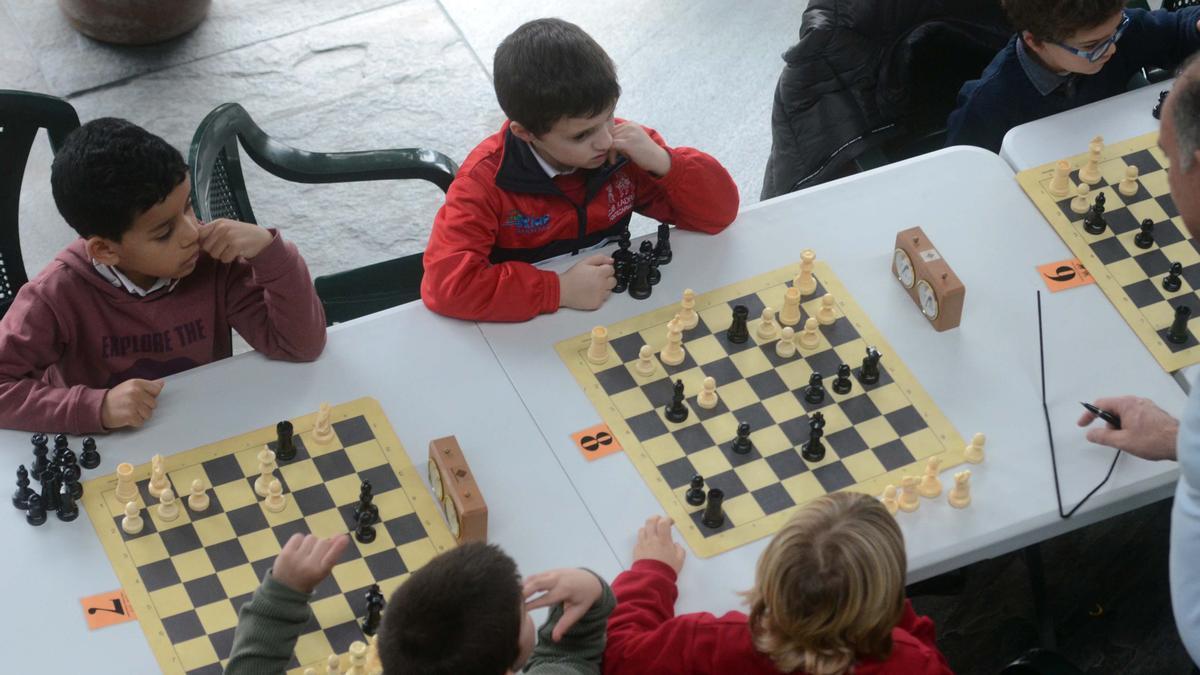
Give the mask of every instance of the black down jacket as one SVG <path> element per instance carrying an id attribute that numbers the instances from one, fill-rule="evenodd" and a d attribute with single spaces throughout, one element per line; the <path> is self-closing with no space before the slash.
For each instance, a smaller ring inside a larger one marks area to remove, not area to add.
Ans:
<path id="1" fill-rule="evenodd" d="M 769 198 L 828 180 L 844 173 L 849 163 L 868 149 L 908 141 L 943 129 L 961 83 L 977 77 L 1012 34 L 998 0 L 811 0 L 803 14 L 798 43 L 783 54 L 785 65 L 776 89 L 772 117 L 772 148 L 765 173 L 762 199 Z"/>

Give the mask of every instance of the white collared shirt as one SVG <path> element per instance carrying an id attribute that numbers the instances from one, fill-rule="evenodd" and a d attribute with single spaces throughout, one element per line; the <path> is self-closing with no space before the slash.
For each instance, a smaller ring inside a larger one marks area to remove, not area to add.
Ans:
<path id="1" fill-rule="evenodd" d="M 132 281 L 116 267 L 100 263 L 93 259 L 92 263 L 97 272 L 114 286 L 124 288 L 127 292 L 141 297 L 145 297 L 152 293 L 165 288 L 169 293 L 177 284 L 179 279 L 163 278 L 158 278 L 149 289 L 144 289 Z"/>
<path id="2" fill-rule="evenodd" d="M 565 171 L 559 171 L 552 166 L 544 159 L 533 145 L 529 143 L 529 146 L 535 157 L 538 163 L 548 176 L 552 179 L 557 176 L 570 174 L 576 171 L 574 167 Z"/>

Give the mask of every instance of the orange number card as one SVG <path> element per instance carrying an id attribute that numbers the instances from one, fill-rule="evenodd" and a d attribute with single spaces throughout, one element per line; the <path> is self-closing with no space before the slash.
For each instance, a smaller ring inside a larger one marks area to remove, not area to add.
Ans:
<path id="1" fill-rule="evenodd" d="M 99 594 L 82 599 L 81 603 L 88 626 L 92 630 L 130 621 L 136 620 L 136 616 L 124 591 L 119 589 Z"/>
<path id="2" fill-rule="evenodd" d="M 1070 259 L 1062 261 L 1049 263 L 1042 265 L 1037 268 L 1042 279 L 1052 293 L 1072 288 L 1093 283 L 1096 280 L 1092 276 L 1078 259 Z"/>
<path id="3" fill-rule="evenodd" d="M 591 461 L 624 450 L 607 425 L 602 423 L 575 433 L 570 436 L 586 460 Z"/>

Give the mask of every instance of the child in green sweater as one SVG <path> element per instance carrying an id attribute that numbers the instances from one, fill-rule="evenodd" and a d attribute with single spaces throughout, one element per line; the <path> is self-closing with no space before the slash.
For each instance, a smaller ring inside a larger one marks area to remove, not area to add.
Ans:
<path id="1" fill-rule="evenodd" d="M 515 562 L 495 545 L 470 542 L 438 556 L 416 572 L 394 592 L 385 609 L 376 644 L 385 673 L 454 673 L 458 675 L 506 675 L 517 672 L 547 675 L 599 675 L 607 621 L 616 601 L 607 583 L 588 570 L 563 568 L 520 579 Z M 285 673 L 296 642 L 311 614 L 308 604 L 313 589 L 331 573 L 349 542 L 348 534 L 325 539 L 296 533 L 286 544 L 252 598 L 242 606 L 225 675 Z M 536 632 L 528 611 L 551 606 L 548 618 Z"/>

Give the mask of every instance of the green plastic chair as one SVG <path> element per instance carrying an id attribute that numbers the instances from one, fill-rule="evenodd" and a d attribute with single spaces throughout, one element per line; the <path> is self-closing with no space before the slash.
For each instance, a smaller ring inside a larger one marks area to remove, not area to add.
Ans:
<path id="1" fill-rule="evenodd" d="M 0 90 L 0 318 L 6 313 L 19 290 L 28 280 L 21 251 L 19 235 L 19 207 L 22 183 L 29 155 L 38 130 L 47 129 L 52 150 L 56 151 L 69 133 L 80 126 L 78 115 L 70 104 L 59 98 L 42 94 L 12 90 Z"/>
<path id="2" fill-rule="evenodd" d="M 229 218 L 256 224 L 241 167 L 239 144 L 256 164 L 277 177 L 296 183 L 328 183 L 420 179 L 434 183 L 445 193 L 456 174 L 458 166 L 446 155 L 432 150 L 417 148 L 334 153 L 316 153 L 293 148 L 272 139 L 255 123 L 240 104 L 226 103 L 213 109 L 200 124 L 193 138 L 189 155 L 194 206 L 200 219 Z M 315 287 L 324 307 L 328 324 L 339 323 L 418 299 L 423 271 L 423 254 L 419 253 L 316 278 Z"/>

